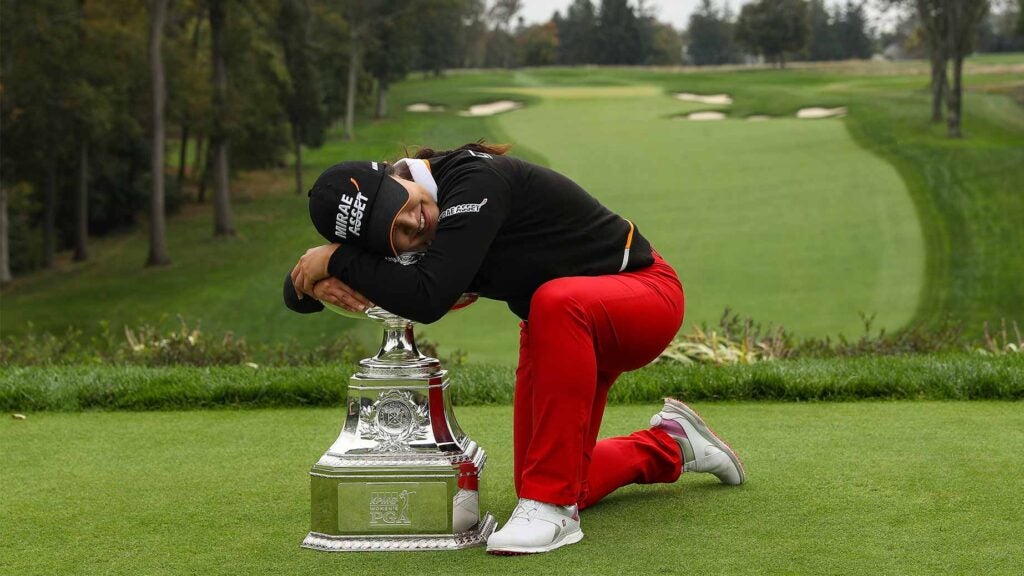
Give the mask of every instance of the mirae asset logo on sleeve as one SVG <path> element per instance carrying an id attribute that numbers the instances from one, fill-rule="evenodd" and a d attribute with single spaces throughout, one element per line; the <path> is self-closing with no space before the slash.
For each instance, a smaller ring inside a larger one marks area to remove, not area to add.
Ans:
<path id="1" fill-rule="evenodd" d="M 440 220 L 452 215 L 471 212 L 479 212 L 482 206 L 486 204 L 488 199 L 486 197 L 481 203 L 472 203 L 462 204 L 450 207 L 441 212 L 438 219 Z"/>
<path id="2" fill-rule="evenodd" d="M 336 226 L 335 231 L 336 235 L 342 239 L 347 239 L 350 232 L 354 236 L 359 236 L 366 207 L 367 196 L 362 195 L 358 184 L 354 178 L 349 180 L 355 185 L 357 192 L 355 197 L 344 194 L 341 195 L 336 216 Z"/>

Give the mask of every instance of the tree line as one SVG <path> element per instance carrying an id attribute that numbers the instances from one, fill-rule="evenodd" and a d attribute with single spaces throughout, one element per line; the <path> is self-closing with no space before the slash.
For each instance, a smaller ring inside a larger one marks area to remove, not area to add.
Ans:
<path id="1" fill-rule="evenodd" d="M 835 60 L 870 57 L 876 50 L 875 44 L 884 39 L 872 39 L 865 15 L 865 2 L 849 1 L 830 10 L 823 0 L 757 0 L 744 5 L 736 18 L 725 5 L 719 9 L 712 0 L 703 0 L 701 6 L 691 15 L 687 32 L 689 58 L 695 65 L 724 64 L 744 61 L 744 54 L 756 54 L 783 68 L 787 57 L 809 60 Z M 901 9 L 910 14 L 912 39 L 923 44 L 931 64 L 932 122 L 947 122 L 949 137 L 961 137 L 962 95 L 962 71 L 964 58 L 980 47 L 998 51 L 1024 48 L 1024 0 L 995 0 L 1001 10 L 993 11 L 991 0 L 879 0 L 879 6 Z"/>
<path id="2" fill-rule="evenodd" d="M 731 11 L 727 2 L 717 3 L 713 0 L 703 0 L 700 6 L 691 14 L 686 32 L 687 56 L 688 62 L 696 66 L 741 63 L 752 57 L 760 57 L 783 68 L 787 59 L 820 61 L 870 58 L 876 49 L 876 40 L 872 35 L 865 12 L 865 2 L 848 1 L 830 8 L 824 0 L 760 0 L 744 5 L 738 15 Z"/>
<path id="3" fill-rule="evenodd" d="M 345 138 L 353 138 L 356 113 L 363 111 L 385 117 L 389 86 L 414 71 L 437 75 L 450 68 L 589 63 L 628 64 L 675 64 L 682 49 L 679 34 L 644 8 L 632 8 L 626 0 L 576 1 L 567 17 L 528 27 L 520 16 L 520 0 L 51 0 L 0 0 L 0 122 L 3 144 L 0 148 L 0 282 L 8 282 L 13 274 L 52 266 L 57 251 L 71 247 L 75 261 L 89 259 L 89 238 L 126 228 L 147 213 L 151 243 L 146 265 L 169 264 L 164 218 L 187 201 L 213 203 L 213 235 L 235 235 L 229 177 L 238 170 L 282 166 L 290 153 L 295 160 L 296 191 L 302 192 L 302 149 L 321 145 L 328 127 L 341 124 Z"/>
<path id="4" fill-rule="evenodd" d="M 944 32 L 933 28 L 939 12 L 956 21 L 957 30 L 962 30 L 970 50 L 985 52 L 1007 52 L 1024 50 L 1024 0 L 991 0 L 987 2 L 948 0 L 921 3 L 914 0 L 848 0 L 843 3 L 828 3 L 824 0 L 755 0 L 744 5 L 739 13 L 733 13 L 727 0 L 703 0 L 691 15 L 683 35 L 686 48 L 686 63 L 699 66 L 743 63 L 757 57 L 784 67 L 785 60 L 822 61 L 871 58 L 874 54 L 895 51 L 895 56 L 928 57 L 930 49 L 925 47 Z M 882 32 L 871 29 L 866 14 L 868 5 L 887 12 L 898 22 L 894 30 Z"/>
<path id="5" fill-rule="evenodd" d="M 787 59 L 835 59 L 867 57 L 877 48 L 864 16 L 864 3 L 851 1 L 829 9 L 823 0 L 755 0 L 733 15 L 725 2 L 703 1 L 682 33 L 659 20 L 647 2 L 622 0 L 576 0 L 545 23 L 526 25 L 520 0 L 107 0 L 0 0 L 0 283 L 17 273 L 53 266 L 55 252 L 71 247 L 75 261 L 89 259 L 89 238 L 133 226 L 145 213 L 150 235 L 147 265 L 169 264 L 164 218 L 186 202 L 213 203 L 213 235 L 231 237 L 234 231 L 229 177 L 239 170 L 284 166 L 287 158 L 294 159 L 295 191 L 302 193 L 302 150 L 321 145 L 330 126 L 340 126 L 345 138 L 354 138 L 356 113 L 387 116 L 389 87 L 412 72 L 439 75 L 452 68 L 597 64 L 616 65 L 676 65 L 733 63 L 756 55 L 782 66 Z M 951 124 L 959 123 L 961 63 L 976 41 L 972 31 L 989 24 L 984 42 L 1010 49 L 1005 22 L 1024 27 L 1020 9 L 994 26 L 983 0 L 874 0 L 911 9 L 916 14 L 934 64 L 933 85 L 939 119 L 945 102 Z M 994 0 L 1013 8 L 1024 0 Z"/>

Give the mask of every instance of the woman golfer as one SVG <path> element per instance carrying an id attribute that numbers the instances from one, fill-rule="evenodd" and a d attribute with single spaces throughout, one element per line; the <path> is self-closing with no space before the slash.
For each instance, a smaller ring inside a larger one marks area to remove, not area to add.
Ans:
<path id="1" fill-rule="evenodd" d="M 657 357 L 681 327 L 685 298 L 677 275 L 650 245 L 633 222 L 611 212 L 571 180 L 555 171 L 504 155 L 508 147 L 473 143 L 445 153 L 426 149 L 391 166 L 374 162 L 345 162 L 327 169 L 310 189 L 309 212 L 316 228 L 329 243 L 306 251 L 285 283 L 287 306 L 302 313 L 322 310 L 321 300 L 357 312 L 373 303 L 397 315 L 426 324 L 443 317 L 464 291 L 503 301 L 522 320 L 514 405 L 514 481 L 519 501 L 508 522 L 488 539 L 487 551 L 496 554 L 542 553 L 583 539 L 578 511 L 596 503 L 617 488 L 633 483 L 675 482 L 682 471 L 711 473 L 727 484 L 741 484 L 746 476 L 737 456 L 687 405 L 669 398 L 651 421 L 652 428 L 596 442 L 609 389 L 621 373 L 642 367 Z M 404 265 L 396 256 L 407 251 L 425 252 L 415 264 Z"/>

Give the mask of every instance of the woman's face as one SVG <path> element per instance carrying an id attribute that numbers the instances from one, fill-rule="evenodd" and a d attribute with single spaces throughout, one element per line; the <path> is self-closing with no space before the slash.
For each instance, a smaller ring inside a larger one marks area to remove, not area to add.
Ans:
<path id="1" fill-rule="evenodd" d="M 417 183 L 395 176 L 391 176 L 409 192 L 410 198 L 408 202 L 396 218 L 392 239 L 395 250 L 399 253 L 425 251 L 435 236 L 437 227 L 439 212 L 438 206 L 427 191 Z"/>

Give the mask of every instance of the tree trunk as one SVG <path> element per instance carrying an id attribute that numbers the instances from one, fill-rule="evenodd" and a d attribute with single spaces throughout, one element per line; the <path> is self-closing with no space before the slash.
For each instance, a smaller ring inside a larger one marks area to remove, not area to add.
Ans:
<path id="1" fill-rule="evenodd" d="M 149 0 L 150 8 L 149 61 L 151 74 L 153 122 L 152 126 L 151 175 L 152 185 L 150 205 L 150 247 L 146 266 L 160 266 L 169 264 L 170 260 L 167 254 L 165 236 L 165 206 L 164 193 L 165 175 L 164 164 L 165 142 L 165 104 L 166 96 L 164 66 L 162 60 L 162 38 L 168 0 Z"/>
<path id="2" fill-rule="evenodd" d="M 387 101 L 389 89 L 389 84 L 386 79 L 380 79 L 378 82 L 378 90 L 375 117 L 379 119 L 387 116 Z"/>
<path id="3" fill-rule="evenodd" d="M 88 189 L 89 151 L 87 142 L 84 137 L 80 143 L 80 158 L 77 190 L 76 197 L 76 226 L 75 247 L 73 259 L 77 261 L 84 261 L 88 259 Z"/>
<path id="4" fill-rule="evenodd" d="M 302 140 L 301 127 L 298 122 L 292 121 L 292 132 L 294 145 L 295 163 L 296 195 L 301 195 L 303 188 L 302 159 Z"/>
<path id="5" fill-rule="evenodd" d="M 222 140 L 216 149 L 214 155 L 213 177 L 214 181 L 214 207 L 215 215 L 214 236 L 232 236 L 236 234 L 233 225 L 233 217 L 230 202 L 229 185 L 228 147 L 226 141 Z"/>
<path id="6" fill-rule="evenodd" d="M 197 180 L 198 184 L 198 190 L 197 203 L 203 203 L 205 195 L 205 181 L 206 177 L 205 170 L 207 163 L 205 154 L 206 150 L 207 139 L 201 134 L 195 138 L 195 148 L 193 152 L 192 171 L 193 178 Z"/>
<path id="7" fill-rule="evenodd" d="M 188 114 L 186 113 L 185 118 L 181 124 L 178 168 L 177 181 L 177 187 L 179 191 L 183 190 L 184 184 L 187 161 L 187 150 L 190 128 Z"/>
<path id="8" fill-rule="evenodd" d="M 55 213 L 56 191 L 56 176 L 53 166 L 48 170 L 44 190 L 43 246 L 42 263 L 44 268 L 49 268 L 53 266 L 55 249 Z"/>
<path id="9" fill-rule="evenodd" d="M 360 41 L 358 32 L 354 30 L 352 34 L 349 65 L 346 104 L 346 108 L 344 134 L 344 139 L 349 140 L 354 139 L 354 123 L 355 101 L 358 76 Z"/>
<path id="10" fill-rule="evenodd" d="M 179 193 L 184 189 L 187 167 L 187 153 L 191 124 L 191 114 L 187 106 L 182 119 L 180 135 L 181 141 L 179 155 L 179 166 L 177 182 Z M 200 44 L 200 32 L 204 18 L 202 10 L 197 10 L 194 21 L 192 43 L 192 58 L 194 63 L 198 59 Z M 197 148 L 194 152 L 193 168 L 189 173 L 194 179 L 198 172 L 199 147 L 202 139 L 197 137 L 195 143 Z"/>
<path id="11" fill-rule="evenodd" d="M 211 150 L 213 145 L 209 138 L 206 142 L 206 147 L 203 158 L 202 170 L 199 177 L 199 184 L 197 202 L 201 204 L 205 202 L 205 197 L 207 186 L 209 185 L 210 175 L 212 171 L 213 159 Z"/>
<path id="12" fill-rule="evenodd" d="M 86 261 L 88 257 L 88 187 L 89 155 L 88 130 L 80 128 L 79 141 L 79 166 L 77 186 L 74 198 L 75 218 L 75 235 L 73 260 L 77 262 Z M 86 0 L 79 0 L 79 47 L 84 49 L 89 45 L 86 36 Z"/>
<path id="13" fill-rule="evenodd" d="M 944 97 L 947 90 L 947 77 L 946 73 L 947 59 L 939 50 L 933 48 L 931 58 L 931 71 L 932 113 L 931 122 L 936 123 L 943 121 L 943 110 Z"/>
<path id="14" fill-rule="evenodd" d="M 13 277 L 10 270 L 9 247 L 9 235 L 7 201 L 7 197 L 6 188 L 3 187 L 2 180 L 0 180 L 0 284 L 5 284 L 11 281 Z M 12 71 L 13 60 L 11 56 L 11 50 L 6 50 L 4 55 L 3 69 L 8 77 Z M 7 105 L 14 108 L 14 103 L 10 101 L 9 92 L 5 96 L 8 100 Z M 13 11 L 14 7 L 14 2 L 10 2 L 8 6 L 9 10 Z"/>
<path id="15" fill-rule="evenodd" d="M 9 283 L 12 279 L 9 260 L 9 243 L 8 214 L 6 196 L 6 189 L 0 185 L 0 284 L 4 284 Z"/>
<path id="16" fill-rule="evenodd" d="M 948 136 L 955 138 L 962 137 L 961 128 L 962 88 L 962 82 L 961 84 L 963 56 L 957 55 L 953 60 L 953 79 L 947 99 L 948 103 Z"/>
<path id="17" fill-rule="evenodd" d="M 212 37 L 213 84 L 214 88 L 213 104 L 214 126 L 210 144 L 213 151 L 214 191 L 214 236 L 231 236 L 235 234 L 230 202 L 228 151 L 228 144 L 224 123 L 226 116 L 226 98 L 227 82 L 223 40 L 226 17 L 226 12 L 223 0 L 211 0 L 209 13 Z"/>

